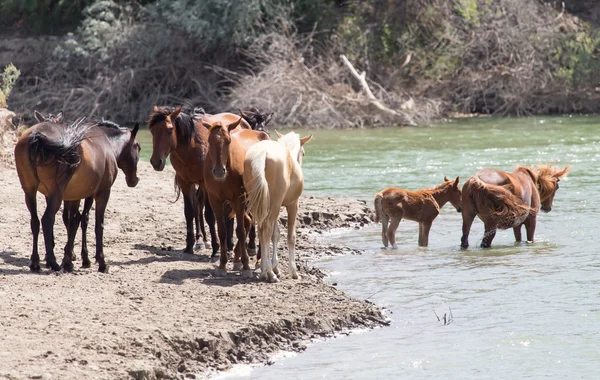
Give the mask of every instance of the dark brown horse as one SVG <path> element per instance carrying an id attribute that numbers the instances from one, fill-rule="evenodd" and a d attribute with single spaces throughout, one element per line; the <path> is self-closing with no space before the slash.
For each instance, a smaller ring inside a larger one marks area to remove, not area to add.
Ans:
<path id="1" fill-rule="evenodd" d="M 242 275 L 247 277 L 253 275 L 249 265 L 249 260 L 245 244 L 246 234 L 252 224 L 252 219 L 246 214 L 246 196 L 243 179 L 245 153 L 250 147 L 257 142 L 270 139 L 267 133 L 260 131 L 238 129 L 239 124 L 243 121 L 238 115 L 238 121 L 226 124 L 220 121 L 212 122 L 202 121 L 209 132 L 208 142 L 209 148 L 204 167 L 204 177 L 209 200 L 215 214 L 221 246 L 221 252 L 219 270 L 220 274 L 226 273 L 227 256 L 223 246 L 226 235 L 225 220 L 226 205 L 230 205 L 237 221 L 236 234 L 238 239 L 235 247 L 234 270 L 242 268 Z"/>
<path id="2" fill-rule="evenodd" d="M 96 258 L 100 272 L 107 272 L 108 268 L 105 262 L 103 251 L 103 234 L 104 216 L 112 186 L 120 169 L 124 172 L 128 186 L 133 187 L 138 184 L 137 169 L 140 147 L 135 138 L 139 124 L 131 131 L 112 122 L 106 121 L 84 124 L 81 118 L 80 121 L 68 126 L 50 122 L 44 122 L 37 124 L 24 133 L 19 139 L 15 148 L 15 159 L 18 175 L 25 194 L 26 203 L 31 215 L 31 226 L 33 237 L 33 245 L 30 269 L 35 272 L 40 270 L 38 247 L 38 239 L 40 224 L 37 213 L 36 192 L 41 192 L 46 198 L 47 206 L 42 218 L 42 225 L 45 243 L 47 264 L 55 271 L 61 270 L 54 253 L 54 235 L 53 231 L 55 216 L 63 200 L 65 201 L 67 232 L 68 239 L 61 267 L 66 271 L 73 271 L 72 255 L 75 236 L 80 221 L 79 206 L 81 199 L 93 198 L 96 202 Z M 83 256 L 83 266 L 90 266 L 89 257 Z"/>
<path id="3" fill-rule="evenodd" d="M 468 240 L 470 229 L 475 217 L 477 216 L 484 222 L 485 232 L 480 247 L 489 248 L 498 228 L 503 229 L 513 228 L 516 241 L 521 242 L 521 226 L 525 226 L 527 237 L 527 242 L 533 242 L 538 211 L 551 212 L 554 196 L 559 187 L 559 179 L 567 175 L 569 168 L 556 169 L 549 166 L 542 166 L 535 170 L 524 167 L 518 167 L 511 173 L 489 168 L 480 170 L 467 180 L 463 186 L 462 202 L 463 234 L 461 240 L 461 247 L 465 248 L 469 246 Z"/>
<path id="4" fill-rule="evenodd" d="M 152 135 L 153 145 L 153 150 L 150 162 L 155 170 L 162 171 L 166 163 L 166 159 L 170 156 L 171 163 L 176 173 L 176 183 L 183 195 L 186 224 L 186 245 L 184 252 L 193 253 L 195 240 L 194 235 L 194 217 L 198 212 L 196 184 L 206 194 L 204 175 L 204 164 L 208 151 L 208 130 L 202 125 L 202 121 L 211 122 L 236 122 L 241 118 L 235 114 L 227 113 L 212 115 L 206 114 L 202 111 L 182 111 L 183 107 L 159 107 L 155 105 L 147 125 Z M 214 215 L 209 203 L 205 202 L 206 210 L 206 220 L 211 234 L 212 252 L 214 258 L 219 251 L 219 244 L 216 236 Z M 240 127 L 250 129 L 250 125 L 244 121 Z M 231 242 L 226 246 L 232 246 Z"/>
<path id="5" fill-rule="evenodd" d="M 273 115 L 273 113 L 261 113 L 257 108 L 253 107 L 248 110 L 239 110 L 240 114 L 244 119 L 250 125 L 253 130 L 262 131 L 266 132 L 268 134 L 269 132 L 267 128 L 268 123 L 270 122 Z"/>

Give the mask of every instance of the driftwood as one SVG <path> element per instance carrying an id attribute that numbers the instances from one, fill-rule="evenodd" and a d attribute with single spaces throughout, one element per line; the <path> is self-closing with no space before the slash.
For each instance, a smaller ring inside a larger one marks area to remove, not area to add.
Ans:
<path id="1" fill-rule="evenodd" d="M 379 99 L 377 99 L 370 89 L 366 80 L 366 72 L 362 71 L 360 75 L 344 54 L 341 54 L 340 57 L 352 74 L 359 82 L 364 92 L 370 103 L 385 114 L 386 114 L 400 120 L 403 124 L 416 125 L 416 124 L 408 114 L 404 112 L 392 109 L 383 104 Z M 401 106 L 404 109 L 414 108 L 414 101 L 412 98 Z M 410 54 L 406 60 L 404 66 L 410 61 Z"/>

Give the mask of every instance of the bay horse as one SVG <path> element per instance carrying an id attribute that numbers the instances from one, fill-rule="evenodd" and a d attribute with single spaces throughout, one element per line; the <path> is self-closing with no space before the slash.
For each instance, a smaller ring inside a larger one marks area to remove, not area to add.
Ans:
<path id="1" fill-rule="evenodd" d="M 566 176 L 569 170 L 568 166 L 561 169 L 554 168 L 550 166 L 541 166 L 534 170 L 520 165 L 511 173 L 491 168 L 486 168 L 477 172 L 463 184 L 462 215 L 463 222 L 462 229 L 461 248 L 469 247 L 468 239 L 471 226 L 477 215 L 484 223 L 485 232 L 481 244 L 481 248 L 489 248 L 498 228 L 503 229 L 513 228 L 516 241 L 521 242 L 521 226 L 525 226 L 527 238 L 527 242 L 533 242 L 536 225 L 537 215 L 540 209 L 545 212 L 551 211 L 555 194 L 559 187 L 560 178 Z"/>
<path id="2" fill-rule="evenodd" d="M 261 266 L 261 278 L 269 282 L 278 282 L 278 271 L 277 244 L 279 233 L 278 220 L 281 207 L 286 207 L 288 214 L 288 248 L 291 276 L 294 280 L 299 278 L 295 264 L 296 220 L 299 198 L 302 193 L 304 185 L 304 178 L 301 166 L 304 154 L 303 146 L 311 139 L 312 135 L 300 138 L 298 134 L 291 132 L 283 136 L 275 130 L 280 139 L 276 142 L 267 140 L 260 142 L 250 147 L 245 156 L 244 163 L 243 182 L 248 194 L 247 209 L 253 216 L 257 224 L 262 257 Z M 271 256 L 270 239 L 273 243 L 273 253 Z"/>
<path id="3" fill-rule="evenodd" d="M 382 242 L 386 249 L 390 243 L 393 249 L 397 249 L 395 234 L 401 220 L 408 219 L 419 223 L 419 232 L 418 245 L 422 247 L 428 246 L 429 233 L 433 222 L 439 214 L 442 207 L 449 201 L 459 213 L 461 210 L 461 190 L 459 186 L 459 176 L 453 181 L 444 176 L 444 182 L 432 189 L 423 189 L 416 191 L 410 191 L 399 188 L 389 187 L 376 194 L 374 199 L 375 215 L 375 223 L 382 223 Z"/>
<path id="4" fill-rule="evenodd" d="M 227 256 L 225 251 L 224 242 L 226 236 L 225 225 L 225 206 L 229 205 L 236 218 L 237 223 L 236 230 L 237 241 L 234 251 L 234 270 L 242 269 L 242 275 L 247 278 L 252 276 L 245 242 L 246 238 L 246 231 L 249 231 L 254 221 L 246 214 L 245 203 L 246 196 L 243 179 L 244 165 L 244 158 L 248 149 L 260 141 L 271 139 L 266 132 L 237 128 L 243 120 L 239 115 L 237 120 L 228 124 L 221 121 L 210 122 L 206 120 L 202 121 L 208 132 L 208 152 L 204 166 L 204 174 L 205 186 L 211 206 L 215 214 L 221 248 L 221 253 L 218 273 L 222 275 L 226 273 Z"/>
<path id="5" fill-rule="evenodd" d="M 35 272 L 40 271 L 38 248 L 38 240 L 40 225 L 37 213 L 37 203 L 36 194 L 39 190 L 46 198 L 47 207 L 42 217 L 42 226 L 45 243 L 47 265 L 55 271 L 60 271 L 61 267 L 56 261 L 54 250 L 54 226 L 55 216 L 63 200 L 66 211 L 62 218 L 67 226 L 67 243 L 62 263 L 62 269 L 69 272 L 73 270 L 72 255 L 75 236 L 81 219 L 79 209 L 80 199 L 91 199 L 96 201 L 96 253 L 95 258 L 99 266 L 98 270 L 104 273 L 108 271 L 103 252 L 103 237 L 104 215 L 112 187 L 120 168 L 124 173 L 128 187 L 135 187 L 139 180 L 137 176 L 137 165 L 139 158 L 140 146 L 135 139 L 139 126 L 139 122 L 131 132 L 110 121 L 102 121 L 91 123 L 84 123 L 80 120 L 68 126 L 46 121 L 35 125 L 24 133 L 19 139 L 15 147 L 15 162 L 21 185 L 25 194 L 25 201 L 31 215 L 31 227 L 33 238 L 33 245 L 30 269 Z M 82 264 L 89 267 L 90 262 L 86 251 Z"/>
<path id="6" fill-rule="evenodd" d="M 267 128 L 268 123 L 270 122 L 273 115 L 273 113 L 261 113 L 256 107 L 251 107 L 250 110 L 239 110 L 240 114 L 244 119 L 250 125 L 253 130 L 263 131 L 268 134 L 269 132 Z"/>
<path id="7" fill-rule="evenodd" d="M 48 113 L 50 114 L 45 115 L 41 113 L 36 110 L 34 110 L 34 118 L 39 122 L 37 123 L 45 122 L 49 122 L 59 124 L 63 123 L 63 111 L 61 111 L 57 114 L 56 115 L 52 114 Z"/>

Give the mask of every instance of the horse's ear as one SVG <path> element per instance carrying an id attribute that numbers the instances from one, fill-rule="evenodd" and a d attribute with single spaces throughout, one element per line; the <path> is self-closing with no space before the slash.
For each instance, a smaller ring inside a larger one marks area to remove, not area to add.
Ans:
<path id="1" fill-rule="evenodd" d="M 172 112 L 169 116 L 172 119 L 176 119 L 179 115 L 182 109 L 183 105 L 180 105 L 179 107 Z"/>
<path id="2" fill-rule="evenodd" d="M 34 118 L 40 123 L 44 121 L 44 116 L 36 110 L 34 110 Z"/>
<path id="3" fill-rule="evenodd" d="M 309 135 L 304 137 L 300 139 L 301 145 L 302 146 L 312 139 L 313 135 L 311 134 Z"/>
<path id="4" fill-rule="evenodd" d="M 272 112 L 268 114 L 267 114 L 265 118 L 265 126 L 270 122 L 272 117 L 274 113 Z"/>
<path id="5" fill-rule="evenodd" d="M 153 112 L 156 113 L 159 111 L 159 107 L 155 104 L 154 106 L 153 104 Z"/>
<path id="6" fill-rule="evenodd" d="M 57 123 L 61 123 L 63 121 L 63 117 L 64 115 L 62 109 L 56 116 L 55 118 Z"/>
<path id="7" fill-rule="evenodd" d="M 212 126 L 212 124 L 207 122 L 203 120 L 202 119 L 202 124 L 206 129 L 210 130 L 210 129 Z"/>
<path id="8" fill-rule="evenodd" d="M 246 119 L 248 119 L 251 115 L 246 111 L 239 109 L 239 112 L 242 117 Z"/>
<path id="9" fill-rule="evenodd" d="M 278 138 L 282 138 L 284 136 L 276 130 L 275 131 L 275 132 L 278 137 Z"/>
<path id="10" fill-rule="evenodd" d="M 459 176 L 457 176 L 453 185 L 455 188 L 458 188 L 459 182 Z"/>
<path id="11" fill-rule="evenodd" d="M 444 176 L 444 182 L 450 181 L 449 180 L 447 176 Z"/>
<path id="12" fill-rule="evenodd" d="M 132 131 L 131 130 L 131 135 L 130 139 L 132 140 L 135 139 L 137 132 L 138 132 L 140 123 L 138 122 L 136 122 L 136 123 Z"/>
<path id="13" fill-rule="evenodd" d="M 558 171 L 554 173 L 554 176 L 557 178 L 561 178 L 567 175 L 570 170 L 571 167 L 569 166 L 565 166 L 563 169 Z"/>
<path id="14" fill-rule="evenodd" d="M 229 124 L 227 127 L 228 131 L 230 132 L 234 129 L 239 125 L 243 118 L 241 117 L 236 121 L 234 122 Z"/>

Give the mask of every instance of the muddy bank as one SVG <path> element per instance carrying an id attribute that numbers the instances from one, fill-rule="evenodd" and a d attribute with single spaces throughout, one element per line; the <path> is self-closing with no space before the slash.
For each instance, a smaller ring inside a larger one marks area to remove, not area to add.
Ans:
<path id="1" fill-rule="evenodd" d="M 216 277 L 213 263 L 209 263 L 209 250 L 199 250 L 193 255 L 182 254 L 185 233 L 182 202 L 173 203 L 173 172 L 169 168 L 158 174 L 147 163 L 140 163 L 140 182 L 137 188 L 127 188 L 122 174 L 114 186 L 105 221 L 105 253 L 111 272 L 107 275 L 96 272 L 97 267 L 80 270 L 78 258 L 75 274 L 56 274 L 44 269 L 41 274 L 31 274 L 28 268 L 32 242 L 28 214 L 14 167 L 0 169 L 1 210 L 0 220 L 0 325 L 3 333 L 0 342 L 0 378 L 21 379 L 37 378 L 50 379 L 114 379 L 203 378 L 218 370 L 224 370 L 237 363 L 264 363 L 278 350 L 304 350 L 303 341 L 314 337 L 330 335 L 348 328 L 377 326 L 386 323 L 380 310 L 372 304 L 350 298 L 342 292 L 323 283 L 323 273 L 306 263 L 320 256 L 343 253 L 359 253 L 342 247 L 320 243 L 317 238 L 330 229 L 339 227 L 356 228 L 370 222 L 369 206 L 361 201 L 306 197 L 302 199 L 298 229 L 298 248 L 301 280 L 292 280 L 288 275 L 285 248 L 281 250 L 282 282 L 269 284 L 247 279 L 232 271 L 225 277 Z M 66 234 L 59 213 L 55 225 L 57 254 L 61 260 Z M 88 231 L 91 252 L 95 249 L 92 217 Z M 39 209 L 45 209 L 44 199 L 38 195 Z M 279 239 L 284 244 L 285 234 Z"/>

